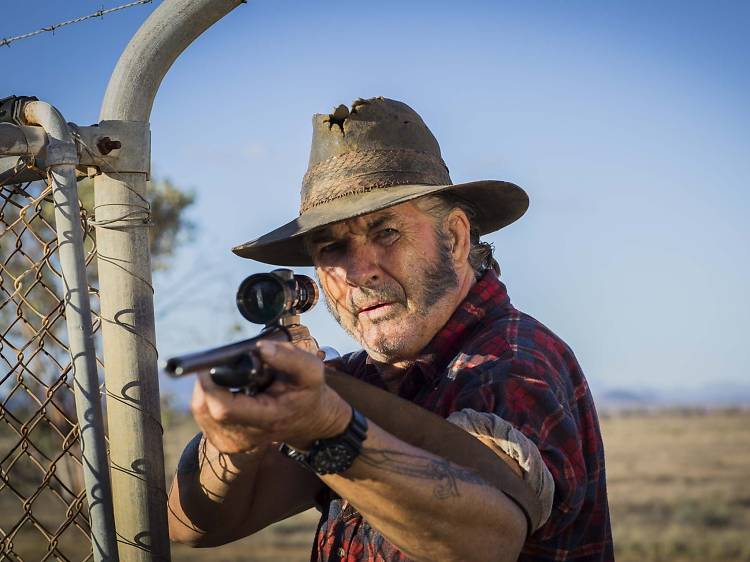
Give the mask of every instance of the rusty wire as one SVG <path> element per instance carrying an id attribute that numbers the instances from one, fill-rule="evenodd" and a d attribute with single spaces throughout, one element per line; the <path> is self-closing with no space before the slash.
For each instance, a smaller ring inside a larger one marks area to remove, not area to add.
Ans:
<path id="1" fill-rule="evenodd" d="M 70 358 L 66 342 L 62 278 L 58 259 L 51 186 L 44 182 L 13 184 L 12 179 L 0 184 L 0 559 L 18 561 L 41 560 L 92 560 L 78 428 L 76 421 Z M 87 249 L 86 262 L 89 266 L 96 255 L 93 228 L 82 205 L 82 218 Z M 90 287 L 97 337 L 100 326 L 97 291 Z"/>
<path id="2" fill-rule="evenodd" d="M 0 39 L 0 46 L 6 46 L 10 47 L 11 43 L 36 36 L 46 32 L 53 32 L 60 28 L 85 21 L 90 19 L 101 18 L 105 15 L 140 5 L 151 3 L 154 0 L 138 0 L 126 4 L 107 9 L 100 9 L 93 13 L 55 24 L 52 24 L 31 32 L 11 37 Z"/>

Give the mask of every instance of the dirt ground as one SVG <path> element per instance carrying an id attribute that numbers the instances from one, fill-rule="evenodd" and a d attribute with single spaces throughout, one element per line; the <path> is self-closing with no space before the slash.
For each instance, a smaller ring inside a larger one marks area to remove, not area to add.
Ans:
<path id="1" fill-rule="evenodd" d="M 618 562 L 711 562 L 750 561 L 750 410 L 713 411 L 675 411 L 622 413 L 601 416 L 607 461 L 609 497 Z M 175 561 L 197 561 L 300 562 L 308 560 L 317 514 L 310 510 L 248 538 L 216 549 L 193 549 L 173 544 L 172 556 Z M 166 470 L 173 471 L 182 447 L 195 430 L 191 418 L 171 413 L 165 420 Z M 28 561 L 41 560 L 46 546 L 31 530 L 16 537 L 14 550 Z M 0 494 L 0 529 L 6 530 L 22 508 L 6 494 Z M 80 549 L 86 544 L 81 532 L 65 551 L 68 559 L 79 560 L 86 556 Z M 52 516 L 54 509 L 43 509 L 41 498 L 39 512 Z M 0 438 L 0 445 L 6 446 L 7 440 Z"/>

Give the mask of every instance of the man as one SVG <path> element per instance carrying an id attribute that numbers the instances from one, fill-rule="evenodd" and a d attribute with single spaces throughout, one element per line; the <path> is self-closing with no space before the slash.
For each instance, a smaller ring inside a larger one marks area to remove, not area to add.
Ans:
<path id="1" fill-rule="evenodd" d="M 373 410 L 369 420 L 333 389 L 319 357 L 290 344 L 266 343 L 259 348 L 263 361 L 285 375 L 259 396 L 231 395 L 202 374 L 195 388 L 192 410 L 202 432 L 185 449 L 169 498 L 171 538 L 197 546 L 212 546 L 235 540 L 314 505 L 323 512 L 312 551 L 313 560 L 613 560 L 602 446 L 594 405 L 583 375 L 570 349 L 543 325 L 516 310 L 510 303 L 489 245 L 480 242 L 479 236 L 506 226 L 524 214 L 529 201 L 521 188 L 507 182 L 483 181 L 452 185 L 437 142 L 419 116 L 405 104 L 381 97 L 338 107 L 332 114 L 315 116 L 310 165 L 303 181 L 300 217 L 234 250 L 240 256 L 280 265 L 314 265 L 329 309 L 338 322 L 362 345 L 363 351 L 345 357 L 335 366 L 370 385 L 358 392 L 375 394 L 377 386 L 450 420 L 474 437 L 458 432 L 485 453 L 493 451 L 494 469 L 474 470 L 468 455 L 440 456 L 440 442 L 455 439 L 444 422 L 432 424 L 421 441 L 409 438 L 417 429 L 403 419 L 413 407 Z M 519 482 L 531 494 L 516 494 Z M 494 477 L 511 467 L 510 476 Z"/>

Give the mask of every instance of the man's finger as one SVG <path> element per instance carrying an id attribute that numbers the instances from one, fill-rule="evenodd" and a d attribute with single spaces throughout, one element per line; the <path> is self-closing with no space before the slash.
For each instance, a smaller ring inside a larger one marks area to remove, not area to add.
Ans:
<path id="1" fill-rule="evenodd" d="M 247 395 L 241 392 L 232 392 L 228 389 L 213 382 L 208 373 L 200 373 L 197 385 L 200 389 L 201 406 L 200 412 L 215 421 L 226 424 L 244 424 L 257 427 L 266 427 L 278 414 L 279 407 L 277 403 L 278 398 L 284 393 L 285 384 L 273 382 L 273 393 L 264 392 L 256 396 Z"/>
<path id="2" fill-rule="evenodd" d="M 209 373 L 204 371 L 198 374 L 198 385 L 200 386 L 204 396 L 204 401 L 208 397 L 212 397 L 222 402 L 225 402 L 233 398 L 238 398 L 246 400 L 250 397 L 240 393 L 232 393 L 228 387 L 219 385 L 214 381 Z"/>
<path id="3" fill-rule="evenodd" d="M 194 416 L 198 416 L 202 414 L 205 409 L 205 394 L 202 386 L 199 380 L 196 380 L 194 386 L 190 404 L 191 411 Z"/>
<path id="4" fill-rule="evenodd" d="M 313 354 L 305 351 L 289 343 L 266 340 L 261 340 L 258 344 L 261 359 L 272 368 L 289 375 L 289 383 L 305 386 L 313 386 L 322 383 L 324 368 L 322 361 Z"/>
<path id="5" fill-rule="evenodd" d="M 219 387 L 212 379 L 210 375 L 207 371 L 200 371 L 197 376 L 197 383 L 205 394 L 209 394 L 219 389 Z"/>

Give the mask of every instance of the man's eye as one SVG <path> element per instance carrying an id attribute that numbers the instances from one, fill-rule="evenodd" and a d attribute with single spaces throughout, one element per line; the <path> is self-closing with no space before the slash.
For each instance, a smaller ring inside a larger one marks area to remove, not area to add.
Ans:
<path id="1" fill-rule="evenodd" d="M 319 247 L 318 253 L 322 255 L 329 255 L 340 251 L 343 245 L 339 242 L 332 243 Z"/>
<path id="2" fill-rule="evenodd" d="M 390 228 L 386 228 L 381 230 L 377 233 L 377 239 L 383 242 L 391 242 L 395 241 L 398 237 L 399 233 L 396 229 Z"/>

